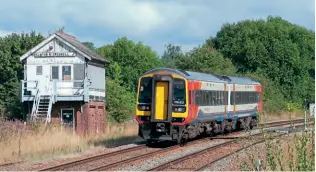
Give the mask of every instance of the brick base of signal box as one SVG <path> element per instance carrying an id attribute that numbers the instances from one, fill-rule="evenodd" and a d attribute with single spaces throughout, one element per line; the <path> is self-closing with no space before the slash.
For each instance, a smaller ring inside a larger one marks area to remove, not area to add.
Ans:
<path id="1" fill-rule="evenodd" d="M 105 131 L 105 103 L 103 102 L 98 102 L 92 101 L 86 103 L 82 105 L 82 111 L 81 113 L 79 109 L 75 112 L 76 116 L 76 133 L 80 135 L 94 135 L 103 134 Z"/>

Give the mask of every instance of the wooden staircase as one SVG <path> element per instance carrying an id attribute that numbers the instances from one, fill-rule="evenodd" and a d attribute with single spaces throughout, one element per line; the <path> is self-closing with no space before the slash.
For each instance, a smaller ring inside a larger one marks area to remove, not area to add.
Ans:
<path id="1" fill-rule="evenodd" d="M 32 116 L 35 121 L 39 122 L 43 122 L 47 123 L 51 121 L 51 111 L 53 102 L 52 101 L 52 96 L 48 95 L 37 95 L 34 99 L 33 113 Z"/>

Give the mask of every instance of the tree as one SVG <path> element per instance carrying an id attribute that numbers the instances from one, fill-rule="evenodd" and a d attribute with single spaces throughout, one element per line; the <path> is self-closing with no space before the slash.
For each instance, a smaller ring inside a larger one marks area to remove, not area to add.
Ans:
<path id="1" fill-rule="evenodd" d="M 96 46 L 95 48 L 94 43 L 90 42 L 82 42 L 82 44 L 83 44 L 88 48 L 93 51 L 96 51 Z"/>
<path id="2" fill-rule="evenodd" d="M 122 75 L 121 76 L 121 86 L 125 87 L 126 89 L 131 91 L 136 92 L 137 88 L 138 78 L 145 72 L 153 68 L 162 66 L 161 62 L 156 52 L 155 52 L 149 47 L 145 45 L 140 42 L 136 43 L 124 37 L 115 41 L 113 45 L 108 45 L 98 48 L 97 52 L 98 52 L 103 56 L 108 58 L 111 64 L 115 61 L 121 68 Z M 114 77 L 110 70 L 107 71 L 107 76 L 113 79 Z"/>
<path id="3" fill-rule="evenodd" d="M 229 59 L 225 59 L 222 55 L 222 54 L 218 52 L 213 48 L 205 45 L 201 47 L 195 48 L 188 53 L 183 57 L 176 61 L 176 65 L 179 69 L 207 73 L 219 74 L 224 75 L 230 75 L 234 74 L 236 70 L 232 63 Z"/>
<path id="4" fill-rule="evenodd" d="M 0 67 L 0 107 L 3 107 L 6 111 L 7 115 L 12 118 L 14 117 L 18 118 L 22 118 L 20 108 L 21 107 L 19 103 L 20 101 L 19 92 L 20 94 L 20 80 L 23 79 L 23 67 L 19 59 L 22 55 L 35 46 L 41 42 L 44 38 L 43 36 L 34 32 L 29 33 L 15 34 L 8 35 L 4 37 L 0 37 L 0 62 L 1 60 Z"/>
<path id="5" fill-rule="evenodd" d="M 171 44 L 168 44 L 166 47 L 166 49 L 163 54 L 161 59 L 164 67 L 172 68 L 176 68 L 176 61 L 184 57 L 184 53 L 182 51 L 180 46 L 176 46 Z"/>
<path id="6" fill-rule="evenodd" d="M 230 24 L 225 24 L 217 34 L 215 38 L 211 38 L 208 42 L 208 44 L 213 44 L 217 50 L 221 52 L 226 57 L 232 60 L 239 73 L 259 73 L 264 76 L 276 85 L 280 86 L 280 89 L 285 98 L 290 101 L 300 102 L 305 98 L 311 98 L 314 94 L 314 79 L 312 78 L 314 75 L 313 71 L 315 67 L 314 64 L 314 41 L 315 39 L 314 32 L 293 24 L 279 17 L 273 17 L 269 16 L 266 20 L 246 20 Z"/>

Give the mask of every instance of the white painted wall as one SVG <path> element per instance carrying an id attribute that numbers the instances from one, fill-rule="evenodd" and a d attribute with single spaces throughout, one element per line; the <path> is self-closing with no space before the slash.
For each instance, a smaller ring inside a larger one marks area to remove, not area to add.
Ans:
<path id="1" fill-rule="evenodd" d="M 90 88 L 95 89 L 102 90 L 104 91 L 100 91 L 94 90 L 89 91 L 89 95 L 97 96 L 101 97 L 105 97 L 105 68 L 103 68 L 88 64 L 88 79 L 90 79 L 91 85 L 90 83 Z"/>
<path id="2" fill-rule="evenodd" d="M 29 56 L 26 60 L 26 80 L 28 81 L 32 81 L 37 80 L 39 83 L 38 87 L 40 90 L 41 94 L 50 94 L 51 86 L 52 86 L 51 79 L 51 66 L 59 66 L 59 80 L 62 80 L 62 66 L 71 66 L 71 79 L 73 79 L 73 64 L 84 64 L 84 58 L 81 54 L 76 53 L 76 56 L 72 57 L 34 57 L 33 55 Z M 45 45 L 37 51 L 35 52 L 75 52 L 74 50 L 73 50 L 69 47 L 58 40 L 56 39 L 55 39 Z M 42 75 L 36 75 L 36 66 L 42 66 Z M 68 82 L 63 84 L 64 86 L 66 83 L 66 86 L 71 87 L 72 83 Z M 28 83 L 28 87 L 32 87 L 33 85 L 32 83 Z M 54 48 L 50 51 L 48 50 L 51 45 Z M 66 94 L 68 94 L 66 90 L 63 91 Z M 68 90 L 69 94 L 73 92 Z M 71 89 L 66 89 L 69 90 Z"/>

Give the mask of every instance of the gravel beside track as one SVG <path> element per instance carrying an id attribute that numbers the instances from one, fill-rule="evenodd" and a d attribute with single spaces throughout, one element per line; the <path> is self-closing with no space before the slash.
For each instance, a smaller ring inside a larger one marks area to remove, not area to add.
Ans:
<path id="1" fill-rule="evenodd" d="M 181 147 L 181 148 L 171 152 L 163 153 L 165 154 L 156 155 L 148 160 L 136 161 L 132 164 L 125 167 L 124 166 L 117 169 L 115 170 L 126 171 L 144 171 L 144 170 L 152 168 L 160 164 L 162 164 L 175 159 L 185 156 L 198 151 L 201 150 L 220 144 L 228 140 L 213 140 L 211 141 L 202 143 L 191 146 L 187 146 Z"/>
<path id="2" fill-rule="evenodd" d="M 82 163 L 71 166 L 64 169 L 62 170 L 65 171 L 88 171 L 96 167 L 100 166 L 107 165 L 120 161 L 132 158 L 139 155 L 146 154 L 150 152 L 153 152 L 162 148 L 154 148 L 144 147 L 140 147 L 140 148 L 135 150 L 126 152 L 119 154 L 111 156 L 109 156 L 92 161 L 86 163 Z"/>

